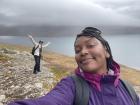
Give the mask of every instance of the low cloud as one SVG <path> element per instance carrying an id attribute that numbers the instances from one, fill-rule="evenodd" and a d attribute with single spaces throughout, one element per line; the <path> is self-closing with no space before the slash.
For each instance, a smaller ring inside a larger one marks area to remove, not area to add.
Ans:
<path id="1" fill-rule="evenodd" d="M 24 35 L 28 33 L 32 33 L 37 35 L 46 36 L 60 36 L 58 35 L 67 36 L 72 35 L 79 32 L 83 27 L 90 26 L 94 26 L 98 27 L 102 30 L 103 30 L 105 34 L 139 34 L 140 20 L 140 16 L 138 13 L 140 9 L 139 5 L 140 3 L 138 0 L 132 2 L 132 0 L 123 0 L 125 1 L 117 0 L 112 1 L 108 0 L 107 1 L 99 0 L 58 0 L 26 0 L 22 1 L 18 0 L 1 0 L 0 3 L 0 34 L 1 36 L 6 35 Z"/>

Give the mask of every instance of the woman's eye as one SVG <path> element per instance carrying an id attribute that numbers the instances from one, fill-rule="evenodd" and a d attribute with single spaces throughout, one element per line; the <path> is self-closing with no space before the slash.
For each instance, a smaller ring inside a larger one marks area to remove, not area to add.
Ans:
<path id="1" fill-rule="evenodd" d="M 87 48 L 91 48 L 95 47 L 95 45 L 87 45 Z"/>
<path id="2" fill-rule="evenodd" d="M 81 50 L 75 50 L 75 52 L 77 55 L 80 51 Z"/>
<path id="3" fill-rule="evenodd" d="M 76 54 L 80 52 L 81 49 L 78 47 L 79 48 L 75 48 L 75 52 Z"/>

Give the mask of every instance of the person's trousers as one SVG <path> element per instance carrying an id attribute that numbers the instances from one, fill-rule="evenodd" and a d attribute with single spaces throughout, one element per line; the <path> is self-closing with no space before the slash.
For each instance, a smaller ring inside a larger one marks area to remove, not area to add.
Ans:
<path id="1" fill-rule="evenodd" d="M 35 73 L 40 72 L 40 56 L 34 55 L 35 63 L 34 69 L 33 73 L 37 74 Z"/>

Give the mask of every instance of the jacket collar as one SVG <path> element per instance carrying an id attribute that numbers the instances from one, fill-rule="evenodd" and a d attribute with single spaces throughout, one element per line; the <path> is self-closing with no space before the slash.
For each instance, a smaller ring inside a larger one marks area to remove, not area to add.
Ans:
<path id="1" fill-rule="evenodd" d="M 93 74 L 86 72 L 84 72 L 81 68 L 77 67 L 77 69 L 75 71 L 76 75 L 80 76 L 90 83 L 93 87 L 94 85 L 96 89 L 100 91 L 101 91 L 101 83 L 113 83 L 115 87 L 118 85 L 118 82 L 120 74 L 120 66 L 114 61 L 113 60 L 113 65 L 111 69 L 108 69 L 110 70 L 106 73 L 108 74 L 101 74 L 103 75 L 97 74 Z"/>

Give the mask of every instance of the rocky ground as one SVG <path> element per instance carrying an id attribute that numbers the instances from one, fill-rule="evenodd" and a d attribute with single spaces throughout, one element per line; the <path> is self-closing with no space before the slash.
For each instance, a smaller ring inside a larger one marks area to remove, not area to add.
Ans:
<path id="1" fill-rule="evenodd" d="M 54 85 L 55 82 L 54 75 L 52 72 L 50 72 L 46 65 L 47 65 L 47 62 L 43 61 L 41 63 L 41 72 L 40 72 L 37 74 L 33 74 L 34 59 L 32 55 L 28 52 L 24 51 L 20 52 L 21 51 L 12 50 L 4 48 L 3 48 L 1 49 L 0 50 L 0 54 L 1 58 L 0 63 L 0 105 L 6 104 L 10 101 L 15 99 L 32 98 L 38 97 L 43 95 L 47 93 Z"/>

